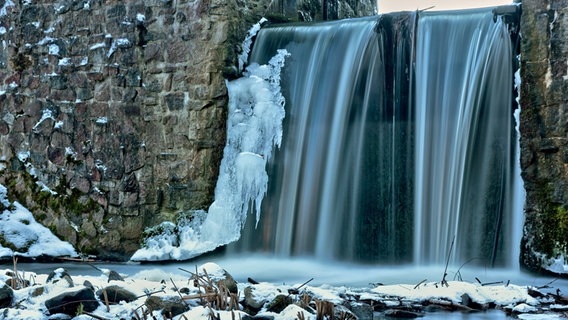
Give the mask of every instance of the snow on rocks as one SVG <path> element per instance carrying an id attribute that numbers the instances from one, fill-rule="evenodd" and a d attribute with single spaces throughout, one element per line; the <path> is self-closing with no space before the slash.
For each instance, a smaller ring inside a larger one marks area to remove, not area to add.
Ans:
<path id="1" fill-rule="evenodd" d="M 371 319 L 375 316 L 417 317 L 433 306 L 435 310 L 460 311 L 480 311 L 498 309 L 523 319 L 557 318 L 568 310 L 568 299 L 557 294 L 544 294 L 535 288 L 501 284 L 487 285 L 452 280 L 445 285 L 430 282 L 417 285 L 383 285 L 372 288 L 353 289 L 344 287 L 310 286 L 306 283 L 292 285 L 257 282 L 251 279 L 246 283 L 236 283 L 228 272 L 215 263 L 205 263 L 192 271 L 181 269 L 179 274 L 170 274 L 160 270 L 147 270 L 115 280 L 110 275 L 117 272 L 103 269 L 99 276 L 85 276 L 72 274 L 63 268 L 56 269 L 48 275 L 8 270 L 0 271 L 0 319 L 34 319 L 41 320 L 54 318 L 79 319 L 192 319 L 196 320 L 225 319 Z M 233 281 L 236 286 L 235 292 L 229 291 L 226 285 Z"/>
<path id="2" fill-rule="evenodd" d="M 63 241 L 58 238 L 47 228 L 36 221 L 32 213 L 17 201 L 9 202 L 7 195 L 7 190 L 4 186 L 0 185 L 0 220 L 0 258 L 10 258 L 13 256 L 34 257 L 45 256 L 72 256 L 74 257 L 78 255 L 73 247 L 70 243 Z"/>

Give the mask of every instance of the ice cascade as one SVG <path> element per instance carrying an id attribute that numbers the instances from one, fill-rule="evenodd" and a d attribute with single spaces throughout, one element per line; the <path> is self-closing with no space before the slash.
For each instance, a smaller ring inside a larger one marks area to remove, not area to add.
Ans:
<path id="1" fill-rule="evenodd" d="M 282 124 L 285 114 L 284 107 L 285 101 L 280 89 L 280 71 L 289 53 L 285 50 L 278 50 L 277 54 L 266 65 L 252 64 L 247 67 L 241 78 L 227 82 L 229 97 L 229 111 L 227 123 L 227 139 L 215 193 L 215 200 L 209 208 L 208 213 L 199 212 L 196 220 L 204 219 L 202 223 L 197 222 L 179 223 L 166 222 L 155 228 L 156 232 L 145 240 L 144 246 L 130 258 L 135 261 L 170 260 L 181 260 L 188 259 L 239 239 L 241 231 L 251 204 L 255 205 L 257 222 L 259 218 L 261 202 L 267 190 L 268 176 L 265 168 L 275 146 L 280 146 L 282 138 Z"/>

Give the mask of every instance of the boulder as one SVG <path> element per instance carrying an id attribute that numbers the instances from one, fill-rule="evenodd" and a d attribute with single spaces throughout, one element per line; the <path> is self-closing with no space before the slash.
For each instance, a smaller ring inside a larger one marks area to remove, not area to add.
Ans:
<path id="1" fill-rule="evenodd" d="M 257 296 L 256 296 L 254 292 L 255 290 L 254 286 L 248 286 L 244 289 L 244 293 L 245 305 L 255 310 L 260 310 L 267 301 L 263 297 Z"/>
<path id="2" fill-rule="evenodd" d="M 214 263 L 206 263 L 198 268 L 198 275 L 205 278 L 205 270 L 207 275 L 212 281 L 215 284 L 219 287 L 222 286 L 226 286 L 226 287 L 230 293 L 238 293 L 237 283 L 231 275 L 227 271 L 223 269 L 218 265 Z"/>
<path id="3" fill-rule="evenodd" d="M 155 296 L 151 296 L 145 301 L 145 305 L 151 310 L 162 310 L 161 313 L 167 318 L 172 318 L 188 310 L 189 310 L 189 306 L 178 298 L 170 299 L 163 298 Z"/>
<path id="4" fill-rule="evenodd" d="M 137 299 L 137 296 L 133 293 L 117 285 L 113 285 L 97 291 L 97 295 L 101 301 L 105 302 L 105 304 L 107 300 L 110 304 L 118 304 L 120 301 L 131 302 Z M 106 290 L 106 298 L 104 293 Z"/>
<path id="5" fill-rule="evenodd" d="M 85 287 L 78 290 L 64 292 L 46 301 L 45 304 L 48 310 L 49 314 L 63 313 L 71 316 L 75 316 L 80 307 L 83 311 L 92 312 L 98 308 L 99 304 L 94 295 L 94 292 L 90 289 Z"/>
<path id="6" fill-rule="evenodd" d="M 373 319 L 373 315 L 374 311 L 372 306 L 369 304 L 356 301 L 349 301 L 346 306 L 357 318 L 358 319 Z"/>
<path id="7" fill-rule="evenodd" d="M 12 288 L 8 285 L 2 284 L 0 288 L 0 308 L 6 308 L 12 305 L 13 297 L 14 296 Z"/>
<path id="8" fill-rule="evenodd" d="M 46 283 L 56 283 L 60 281 L 61 280 L 65 281 L 67 283 L 68 287 L 74 287 L 74 283 L 71 277 L 66 269 L 62 268 L 58 268 L 50 273 L 47 278 Z"/>
<path id="9" fill-rule="evenodd" d="M 111 270 L 108 275 L 108 282 L 113 281 L 124 281 L 124 278 L 117 272 L 113 270 Z"/>
<path id="10" fill-rule="evenodd" d="M 293 303 L 293 299 L 288 295 L 285 295 L 281 294 L 276 296 L 273 300 L 266 305 L 266 307 L 267 311 L 271 312 L 278 313 L 282 312 L 288 306 Z"/>

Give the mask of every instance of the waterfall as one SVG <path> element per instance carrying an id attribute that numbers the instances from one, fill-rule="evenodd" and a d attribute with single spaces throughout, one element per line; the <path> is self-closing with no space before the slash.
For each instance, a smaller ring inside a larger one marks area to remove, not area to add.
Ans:
<path id="1" fill-rule="evenodd" d="M 499 18 L 495 23 L 492 11 L 477 11 L 466 15 L 422 14 L 417 28 L 416 61 L 416 138 L 415 161 L 416 165 L 415 222 L 415 261 L 419 263 L 441 262 L 445 259 L 455 238 L 455 249 L 454 262 L 463 263 L 470 259 L 477 259 L 492 265 L 496 263 L 501 265 L 510 263 L 508 254 L 514 243 L 510 243 L 513 232 L 512 187 L 514 164 L 514 121 L 512 107 L 512 90 L 513 78 L 511 41 L 507 29 Z"/>
<path id="2" fill-rule="evenodd" d="M 229 251 L 259 251 L 284 256 L 308 256 L 325 259 L 391 264 L 406 263 L 431 264 L 444 263 L 452 246 L 452 262 L 507 266 L 514 264 L 515 237 L 518 206 L 515 202 L 515 159 L 516 137 L 513 114 L 513 51 L 507 25 L 488 8 L 447 13 L 404 13 L 307 25 L 286 25 L 261 29 L 251 55 L 251 61 L 264 65 L 280 48 L 291 53 L 281 74 L 282 90 L 287 102 L 282 145 L 268 165 L 269 178 L 268 193 L 261 208 L 262 214 L 258 224 L 248 219 L 240 239 Z"/>

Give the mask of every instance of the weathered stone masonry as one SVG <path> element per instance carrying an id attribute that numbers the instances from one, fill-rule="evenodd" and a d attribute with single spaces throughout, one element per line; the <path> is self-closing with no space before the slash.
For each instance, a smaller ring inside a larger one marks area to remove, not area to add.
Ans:
<path id="1" fill-rule="evenodd" d="M 2 172 L 0 183 L 9 186 L 11 196 L 21 201 L 33 211 L 39 221 L 84 252 L 120 258 L 138 248 L 140 237 L 144 227 L 169 218 L 181 210 L 205 208 L 211 203 L 224 141 L 227 98 L 223 71 L 233 64 L 238 49 L 237 40 L 254 21 L 248 21 L 238 14 L 248 9 L 235 1 L 188 0 L 164 1 L 112 1 L 96 0 L 74 1 L 9 1 L 0 1 L 0 90 L 0 146 L 1 160 L 7 169 Z M 57 195 L 50 194 L 34 183 L 40 180 Z"/>
<path id="2" fill-rule="evenodd" d="M 523 12 L 521 23 L 521 76 L 522 80 L 521 93 L 521 168 L 527 196 L 525 209 L 526 219 L 523 238 L 521 262 L 524 266 L 538 271 L 543 261 L 551 257 L 568 256 L 568 0 L 522 0 Z"/>

